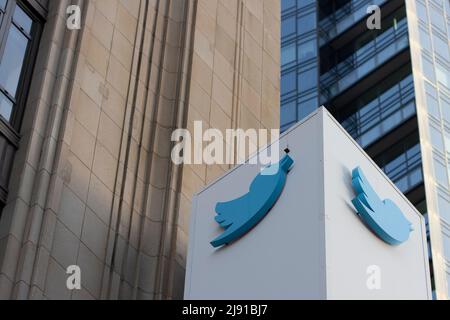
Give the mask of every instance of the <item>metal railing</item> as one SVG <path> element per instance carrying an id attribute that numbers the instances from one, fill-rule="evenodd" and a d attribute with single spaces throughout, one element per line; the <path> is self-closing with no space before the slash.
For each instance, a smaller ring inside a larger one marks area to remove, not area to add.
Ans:
<path id="1" fill-rule="evenodd" d="M 405 48 L 409 45 L 407 22 L 406 17 L 365 45 L 321 76 L 320 83 L 323 96 L 328 100 L 335 96 L 386 61 Z"/>
<path id="2" fill-rule="evenodd" d="M 371 5 L 376 5 L 381 6 L 388 0 L 352 0 L 334 12 L 323 19 L 319 23 L 319 29 L 320 45 L 322 45 L 336 37 L 353 25 L 362 19 L 367 16 L 367 8 Z"/>
<path id="3" fill-rule="evenodd" d="M 409 75 L 394 86 L 390 88 L 373 100 L 360 108 L 357 111 L 342 122 L 343 126 L 354 139 L 364 148 L 384 135 L 411 117 L 416 114 L 414 88 L 412 75 Z M 375 131 L 377 129 L 378 135 L 376 136 L 367 134 Z M 384 98 L 384 94 L 393 90 L 397 89 Z M 390 121 L 390 125 L 385 125 Z"/>

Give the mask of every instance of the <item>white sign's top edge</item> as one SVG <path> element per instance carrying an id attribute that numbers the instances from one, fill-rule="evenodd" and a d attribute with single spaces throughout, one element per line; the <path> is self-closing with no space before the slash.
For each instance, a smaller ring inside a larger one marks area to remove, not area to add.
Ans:
<path id="1" fill-rule="evenodd" d="M 282 139 L 300 126 L 321 114 L 326 114 L 332 121 L 341 132 L 349 138 L 349 139 L 357 148 L 369 161 L 379 173 L 381 173 L 394 189 L 408 204 L 419 217 L 423 219 L 423 215 L 413 206 L 409 200 L 386 175 L 373 160 L 365 151 L 353 138 L 332 115 L 326 108 L 325 106 L 320 106 L 316 111 L 312 113 L 301 121 L 294 125 L 281 135 L 278 141 L 281 141 Z M 212 186 L 219 182 L 233 172 L 238 169 L 244 164 L 239 164 L 232 168 L 224 174 L 203 187 L 197 192 L 192 197 L 196 197 Z M 257 152 L 256 154 L 268 148 L 274 144 L 273 142 Z M 255 155 L 253 155 L 248 159 L 250 159 Z"/>

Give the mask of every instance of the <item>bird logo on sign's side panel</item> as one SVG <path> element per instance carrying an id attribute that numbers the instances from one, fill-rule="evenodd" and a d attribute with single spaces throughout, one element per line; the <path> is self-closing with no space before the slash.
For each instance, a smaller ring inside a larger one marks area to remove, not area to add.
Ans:
<path id="1" fill-rule="evenodd" d="M 216 248 L 232 242 L 238 239 L 259 223 L 267 214 L 275 204 L 279 198 L 284 188 L 288 173 L 295 162 L 287 153 L 284 158 L 276 165 L 267 167 L 259 174 L 256 177 L 251 184 L 248 193 L 241 197 L 231 201 L 217 204 L 215 210 L 217 214 L 215 218 L 216 222 L 225 230 L 221 235 L 211 242 L 211 245 Z"/>
<path id="2" fill-rule="evenodd" d="M 395 203 L 388 199 L 382 201 L 373 189 L 360 168 L 358 167 L 352 171 L 352 184 L 354 189 L 357 194 L 356 198 L 351 200 L 361 218 L 374 233 L 384 241 L 391 245 L 398 245 L 408 240 L 410 234 L 413 230 L 411 223 L 406 219 L 404 215 Z"/>

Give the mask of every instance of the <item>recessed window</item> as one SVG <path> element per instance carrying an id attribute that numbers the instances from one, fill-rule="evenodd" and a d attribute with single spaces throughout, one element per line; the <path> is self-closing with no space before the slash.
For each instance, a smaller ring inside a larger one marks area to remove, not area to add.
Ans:
<path id="1" fill-rule="evenodd" d="M 20 138 L 19 132 L 32 74 L 41 28 L 41 23 L 44 18 L 38 12 L 45 14 L 45 9 L 34 1 L 16 0 L 0 0 L 0 124 L 0 207 L 5 203 L 8 191 L 8 184 L 15 152 L 19 146 Z"/>
<path id="2" fill-rule="evenodd" d="M 0 0 L 0 11 L 4 12 L 3 15 L 12 15 L 12 19 L 3 19 L 1 28 L 2 32 L 1 37 L 3 40 L 0 47 L 0 115 L 3 119 L 12 124 L 14 116 L 18 113 L 19 108 L 23 107 L 24 101 L 19 101 L 22 93 L 21 90 L 24 86 L 25 80 L 29 80 L 30 75 L 25 74 L 27 69 L 32 62 L 30 57 L 32 44 L 36 33 L 34 28 L 36 24 L 30 14 L 25 11 L 21 6 L 21 2 L 11 0 L 6 4 L 6 0 Z M 29 78 L 25 79 L 25 76 Z"/>

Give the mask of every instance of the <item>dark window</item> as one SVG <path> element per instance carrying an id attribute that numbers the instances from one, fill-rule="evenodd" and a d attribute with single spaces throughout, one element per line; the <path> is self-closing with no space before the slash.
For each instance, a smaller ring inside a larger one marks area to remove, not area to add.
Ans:
<path id="1" fill-rule="evenodd" d="M 39 31 L 37 19 L 31 13 L 21 1 L 9 0 L 1 0 L 0 9 L 2 18 L 0 38 L 1 39 L 0 48 L 0 116 L 15 128 L 17 129 L 21 114 L 21 109 L 24 103 L 23 92 L 30 77 L 27 73 L 31 68 L 33 60 L 32 58 L 33 44 L 37 37 Z"/>
<path id="2" fill-rule="evenodd" d="M 24 0 L 0 0 L 0 207 L 6 200 L 8 182 L 15 151 L 18 147 L 20 126 L 27 96 L 43 21 L 42 13 L 43 8 L 34 1 Z"/>

